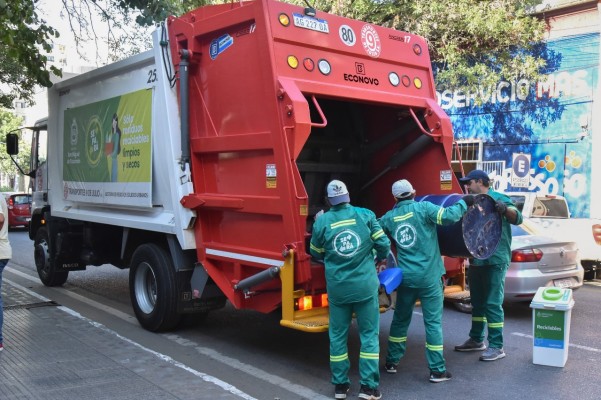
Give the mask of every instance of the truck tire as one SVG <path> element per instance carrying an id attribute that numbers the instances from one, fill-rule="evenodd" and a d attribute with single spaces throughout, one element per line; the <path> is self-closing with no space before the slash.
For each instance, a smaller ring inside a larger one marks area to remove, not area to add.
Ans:
<path id="1" fill-rule="evenodd" d="M 49 237 L 47 227 L 38 228 L 35 238 L 34 245 L 34 256 L 36 268 L 40 279 L 44 285 L 50 287 L 63 285 L 66 281 L 68 277 L 68 271 L 61 270 L 57 270 L 56 264 L 50 260 L 49 251 Z"/>
<path id="2" fill-rule="evenodd" d="M 167 252 L 156 244 L 143 244 L 137 248 L 132 257 L 129 278 L 130 295 L 135 314 L 140 324 L 146 329 L 154 332 L 171 330 L 177 325 L 181 317 L 177 312 L 177 296 L 176 273 L 171 258 Z"/>

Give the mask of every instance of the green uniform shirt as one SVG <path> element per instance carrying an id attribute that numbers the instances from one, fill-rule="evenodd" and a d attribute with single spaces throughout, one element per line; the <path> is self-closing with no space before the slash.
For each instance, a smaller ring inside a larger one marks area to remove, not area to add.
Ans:
<path id="1" fill-rule="evenodd" d="M 502 227 L 501 238 L 497 248 L 493 255 L 487 259 L 482 260 L 480 259 L 470 259 L 470 265 L 478 266 L 479 265 L 501 265 L 508 266 L 511 259 L 511 249 L 512 235 L 510 223 L 504 215 L 502 218 Z M 515 225 L 519 225 L 524 221 L 521 212 L 516 207 L 508 196 L 502 193 L 497 192 L 492 189 L 488 191 L 488 195 L 493 198 L 495 202 L 499 200 L 503 201 L 508 206 L 506 207 L 511 208 L 517 212 L 517 219 Z"/>
<path id="2" fill-rule="evenodd" d="M 364 301 L 377 294 L 379 283 L 371 249 L 375 249 L 379 259 L 386 258 L 390 250 L 390 242 L 377 221 L 374 213 L 367 209 L 352 206 L 348 204 L 334 206 L 315 221 L 310 246 L 310 252 L 316 259 L 325 259 L 325 274 L 329 301 L 336 304 Z"/>
<path id="3" fill-rule="evenodd" d="M 393 240 L 396 244 L 398 262 L 403 271 L 403 280 L 401 286 L 420 288 L 428 287 L 440 280 L 445 271 L 440 252 L 437 233 L 437 225 L 450 225 L 460 220 L 467 209 L 466 203 L 462 199 L 450 207 L 444 208 L 427 201 L 419 202 L 412 200 L 405 200 L 397 203 L 394 208 L 386 213 L 380 220 L 383 229 Z"/>

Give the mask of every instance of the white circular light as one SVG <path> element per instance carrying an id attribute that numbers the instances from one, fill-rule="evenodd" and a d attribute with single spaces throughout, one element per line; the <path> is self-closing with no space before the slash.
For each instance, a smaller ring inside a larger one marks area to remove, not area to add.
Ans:
<path id="1" fill-rule="evenodd" d="M 331 67 L 328 61 L 324 59 L 320 59 L 318 62 L 318 68 L 322 74 L 327 75 L 329 75 L 331 71 Z"/>
<path id="2" fill-rule="evenodd" d="M 394 72 L 390 72 L 388 77 L 391 84 L 396 87 L 397 86 L 399 85 L 400 81 L 399 75 Z"/>

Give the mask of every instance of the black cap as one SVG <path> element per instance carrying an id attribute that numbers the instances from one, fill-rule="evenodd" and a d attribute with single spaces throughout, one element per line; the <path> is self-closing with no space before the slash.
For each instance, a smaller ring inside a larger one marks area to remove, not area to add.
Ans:
<path id="1" fill-rule="evenodd" d="M 469 172 L 465 177 L 458 179 L 461 183 L 465 184 L 472 180 L 486 180 L 486 181 L 490 180 L 490 179 L 487 173 L 481 170 L 476 169 Z"/>

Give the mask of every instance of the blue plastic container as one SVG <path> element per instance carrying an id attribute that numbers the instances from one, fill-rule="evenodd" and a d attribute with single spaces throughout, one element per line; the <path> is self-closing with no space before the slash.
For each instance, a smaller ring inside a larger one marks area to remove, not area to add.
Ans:
<path id="1" fill-rule="evenodd" d="M 474 203 L 459 222 L 448 226 L 438 226 L 438 239 L 441 255 L 452 257 L 461 257 L 483 259 L 489 258 L 495 251 L 501 238 L 502 226 L 502 219 L 495 209 L 495 201 L 489 196 L 485 194 L 475 195 Z M 465 195 L 457 194 L 449 195 L 429 195 L 416 197 L 415 201 L 427 201 L 443 207 L 451 206 L 460 200 Z"/>

